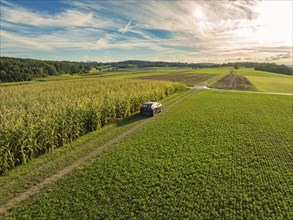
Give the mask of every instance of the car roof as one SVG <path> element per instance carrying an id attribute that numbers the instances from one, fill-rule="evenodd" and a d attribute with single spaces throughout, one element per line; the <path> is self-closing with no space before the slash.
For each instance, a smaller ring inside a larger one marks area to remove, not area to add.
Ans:
<path id="1" fill-rule="evenodd" d="M 157 102 L 155 102 L 146 102 L 143 104 L 153 104 Z"/>

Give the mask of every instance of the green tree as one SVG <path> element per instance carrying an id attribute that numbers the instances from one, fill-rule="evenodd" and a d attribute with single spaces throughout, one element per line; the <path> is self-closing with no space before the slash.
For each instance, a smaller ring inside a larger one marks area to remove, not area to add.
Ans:
<path id="1" fill-rule="evenodd" d="M 51 65 L 47 64 L 44 69 L 47 71 L 48 75 L 57 75 L 57 72 L 55 67 Z"/>

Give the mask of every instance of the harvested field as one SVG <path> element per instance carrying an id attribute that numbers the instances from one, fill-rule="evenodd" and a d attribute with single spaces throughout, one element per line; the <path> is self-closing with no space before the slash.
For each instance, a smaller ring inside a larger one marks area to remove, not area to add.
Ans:
<path id="1" fill-rule="evenodd" d="M 180 82 L 185 84 L 188 86 L 192 86 L 199 83 L 207 80 L 212 78 L 216 76 L 216 74 L 166 74 L 162 75 L 155 75 L 138 77 L 137 79 L 152 80 L 160 80 L 176 82 Z"/>
<path id="2" fill-rule="evenodd" d="M 236 90 L 255 91 L 256 91 L 256 89 L 252 83 L 244 76 L 233 73 L 231 73 L 226 76 L 222 78 L 212 85 L 212 87 L 220 89 Z"/>

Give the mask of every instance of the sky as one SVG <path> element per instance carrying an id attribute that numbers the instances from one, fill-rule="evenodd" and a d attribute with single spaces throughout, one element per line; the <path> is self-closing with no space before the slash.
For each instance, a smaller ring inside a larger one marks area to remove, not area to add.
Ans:
<path id="1" fill-rule="evenodd" d="M 293 0 L 188 0 L 156 1 L 148 0 L 124 1 L 88 0 L 79 1 L 71 0 L 0 0 L 1 18 L 0 26 L 1 48 L 1 56 L 42 59 L 47 60 L 89 61 L 112 62 L 127 60 L 167 61 L 176 62 L 201 63 L 254 62 L 273 62 L 281 64 L 292 64 L 293 46 L 292 37 Z"/>

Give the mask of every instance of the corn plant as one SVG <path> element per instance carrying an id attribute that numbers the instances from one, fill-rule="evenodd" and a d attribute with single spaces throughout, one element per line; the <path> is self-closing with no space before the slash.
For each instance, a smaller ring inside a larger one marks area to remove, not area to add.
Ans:
<path id="1" fill-rule="evenodd" d="M 150 100 L 157 101 L 163 99 L 167 96 L 182 90 L 184 85 L 168 82 L 137 80 L 99 79 L 84 79 L 82 80 L 74 80 L 16 85 L 0 87 L 0 154 L 0 174 L 14 167 L 25 163 L 42 154 L 49 152 L 70 142 L 89 132 L 96 130 L 119 119 L 126 117 L 138 110 L 140 105 L 144 102 Z"/>

